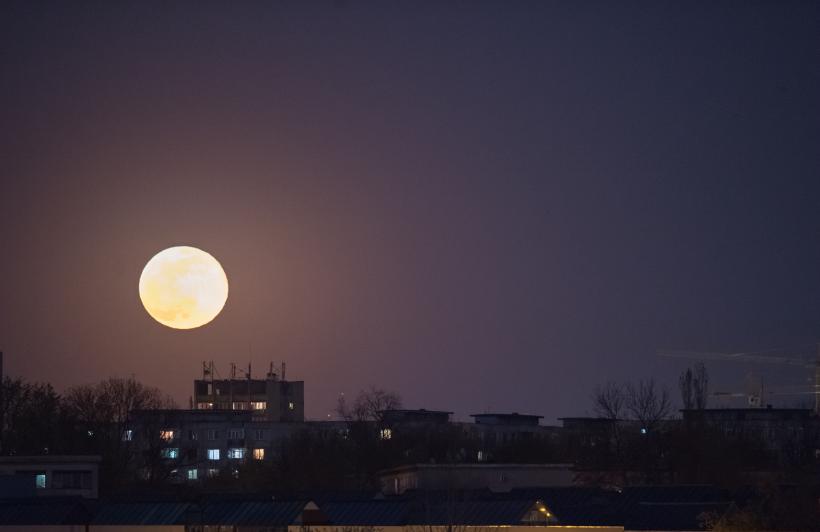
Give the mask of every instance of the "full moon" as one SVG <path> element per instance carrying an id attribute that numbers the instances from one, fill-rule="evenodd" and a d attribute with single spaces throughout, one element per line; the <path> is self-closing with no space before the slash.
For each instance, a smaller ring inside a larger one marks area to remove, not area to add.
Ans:
<path id="1" fill-rule="evenodd" d="M 228 281 L 222 266 L 212 255 L 195 247 L 179 246 L 166 249 L 153 256 L 144 267 L 139 282 L 139 295 L 145 309 L 155 320 L 166 326 L 177 329 L 192 329 L 209 323 L 220 313 L 226 302 L 228 295 Z"/>

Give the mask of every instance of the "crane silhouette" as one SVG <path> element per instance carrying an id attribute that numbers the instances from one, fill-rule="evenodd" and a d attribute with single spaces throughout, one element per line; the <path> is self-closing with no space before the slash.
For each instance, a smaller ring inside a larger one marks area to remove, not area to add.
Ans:
<path id="1" fill-rule="evenodd" d="M 769 393 L 773 395 L 814 395 L 814 410 L 816 415 L 820 415 L 820 344 L 809 347 L 803 346 L 795 348 L 775 348 L 762 351 L 738 352 L 702 352 L 698 351 L 666 349 L 658 351 L 659 356 L 674 358 L 683 358 L 703 360 L 735 361 L 745 363 L 781 364 L 799 367 L 807 368 L 813 371 L 813 383 L 808 390 L 801 390 L 794 386 L 790 387 L 782 387 Z M 750 406 L 763 407 L 763 388 L 762 380 L 757 393 L 714 392 L 713 396 L 726 397 L 748 397 Z"/>

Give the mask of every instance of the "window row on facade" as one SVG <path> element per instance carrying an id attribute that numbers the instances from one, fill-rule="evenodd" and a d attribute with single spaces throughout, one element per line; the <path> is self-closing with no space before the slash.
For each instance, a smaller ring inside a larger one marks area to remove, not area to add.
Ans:
<path id="1" fill-rule="evenodd" d="M 233 428 L 228 430 L 206 429 L 200 431 L 194 430 L 183 431 L 176 429 L 164 429 L 159 431 L 159 439 L 164 442 L 168 442 L 181 439 L 183 435 L 189 440 L 195 441 L 199 440 L 200 432 L 204 433 L 206 441 L 216 441 L 224 436 L 231 440 L 240 440 L 245 438 L 245 428 Z M 265 441 L 267 434 L 265 429 L 253 429 L 254 440 Z M 124 431 L 123 436 L 123 441 L 133 441 L 135 437 L 135 430 L 129 429 Z"/>
<path id="2" fill-rule="evenodd" d="M 242 460 L 246 458 L 246 454 L 250 451 L 251 457 L 256 460 L 263 460 L 265 457 L 265 448 L 256 448 L 248 449 L 241 447 L 230 447 L 225 450 L 218 448 L 207 448 L 205 455 L 209 461 L 218 461 L 224 458 L 235 460 Z M 161 449 L 161 457 L 167 459 L 177 459 L 181 458 L 180 449 L 175 447 L 169 447 Z"/>

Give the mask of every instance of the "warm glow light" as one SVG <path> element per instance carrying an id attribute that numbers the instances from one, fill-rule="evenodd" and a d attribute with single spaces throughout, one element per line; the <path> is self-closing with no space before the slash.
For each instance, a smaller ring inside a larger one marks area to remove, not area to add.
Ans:
<path id="1" fill-rule="evenodd" d="M 199 327 L 208 323 L 218 315 L 224 306 L 228 296 L 228 284 L 226 275 L 218 261 L 211 255 L 197 248 L 185 246 L 179 246 L 166 249 L 158 253 L 146 264 L 139 281 L 139 290 L 140 298 L 146 310 L 155 320 L 169 327 L 179 329 L 189 329 Z"/>

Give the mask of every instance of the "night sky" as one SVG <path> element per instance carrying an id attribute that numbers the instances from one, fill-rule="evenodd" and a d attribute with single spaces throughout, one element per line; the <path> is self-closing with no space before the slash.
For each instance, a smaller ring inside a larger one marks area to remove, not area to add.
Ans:
<path id="1" fill-rule="evenodd" d="M 306 380 L 307 415 L 325 418 L 339 396 L 374 384 L 401 393 L 407 407 L 454 410 L 458 418 L 488 410 L 536 413 L 553 418 L 590 412 L 589 395 L 596 382 L 654 377 L 673 390 L 686 361 L 659 358 L 657 349 L 751 350 L 815 343 L 820 337 L 820 8 L 818 2 L 149 2 L 23 2 L 0 6 L 0 347 L 6 354 L 6 374 L 66 386 L 127 374 L 168 391 L 185 407 L 203 360 L 213 359 L 224 376 L 230 361 L 249 361 L 261 377 L 269 360 L 288 363 L 288 378 Z M 220 260 L 230 281 L 230 296 L 222 315 L 201 329 L 175 331 L 153 321 L 140 304 L 137 285 L 142 267 L 157 251 L 176 244 L 199 246 Z M 711 362 L 715 388 L 742 389 L 745 373 L 761 367 Z M 790 369 L 769 377 L 785 383 L 804 383 L 808 373 Z"/>

